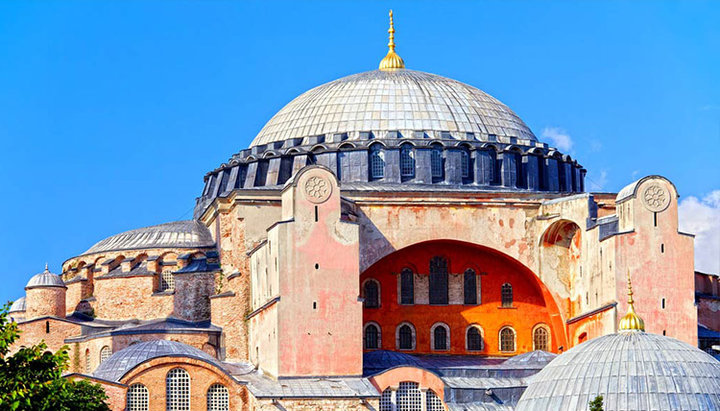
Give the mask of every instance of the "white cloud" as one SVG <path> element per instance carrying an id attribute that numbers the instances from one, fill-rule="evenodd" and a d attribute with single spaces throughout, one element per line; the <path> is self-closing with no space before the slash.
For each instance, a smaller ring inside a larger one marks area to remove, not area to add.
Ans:
<path id="1" fill-rule="evenodd" d="M 598 177 L 590 173 L 586 176 L 586 179 L 589 183 L 588 188 L 592 191 L 602 191 L 605 187 L 608 181 L 608 174 L 607 170 L 602 170 Z"/>
<path id="2" fill-rule="evenodd" d="M 720 274 L 720 190 L 715 190 L 701 199 L 691 196 L 681 201 L 678 210 L 680 231 L 695 234 L 695 270 L 703 272 Z"/>
<path id="3" fill-rule="evenodd" d="M 559 150 L 564 153 L 570 153 L 572 149 L 574 143 L 572 139 L 568 133 L 564 130 L 560 128 L 556 127 L 546 127 L 542 133 L 542 137 L 550 140 L 553 146 Z"/>

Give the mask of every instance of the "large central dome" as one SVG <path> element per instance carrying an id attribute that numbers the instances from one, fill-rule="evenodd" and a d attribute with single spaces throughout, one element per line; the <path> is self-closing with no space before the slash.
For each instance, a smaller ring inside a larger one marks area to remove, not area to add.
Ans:
<path id="1" fill-rule="evenodd" d="M 314 88 L 300 95 L 278 112 L 263 128 L 252 143 L 251 147 L 297 138 L 340 133 L 346 133 L 349 140 L 359 139 L 360 132 L 371 132 L 378 138 L 383 138 L 390 131 L 398 131 L 408 136 L 414 131 L 423 131 L 431 137 L 440 137 L 442 133 L 448 133 L 456 138 L 464 138 L 465 133 L 473 133 L 478 140 L 486 140 L 488 135 L 517 138 L 536 141 L 534 134 L 514 112 L 495 98 L 476 88 L 448 78 L 424 72 L 402 69 L 388 71 L 374 70 L 345 77 Z"/>

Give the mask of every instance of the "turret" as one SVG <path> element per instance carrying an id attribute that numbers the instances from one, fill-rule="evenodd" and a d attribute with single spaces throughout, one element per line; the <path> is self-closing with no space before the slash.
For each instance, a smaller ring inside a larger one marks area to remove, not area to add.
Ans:
<path id="1" fill-rule="evenodd" d="M 66 313 L 66 287 L 62 279 L 56 274 L 50 272 L 46 264 L 45 270 L 31 278 L 25 287 L 26 293 L 25 306 L 26 304 L 25 318 L 30 319 L 45 316 L 52 316 L 64 318 Z"/>

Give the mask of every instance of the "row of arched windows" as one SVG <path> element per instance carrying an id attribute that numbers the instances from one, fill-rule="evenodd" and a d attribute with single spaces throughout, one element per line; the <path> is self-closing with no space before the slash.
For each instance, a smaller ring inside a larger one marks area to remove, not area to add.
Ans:
<path id="1" fill-rule="evenodd" d="M 385 177 L 385 169 L 386 163 L 382 145 L 377 143 L 370 146 L 369 151 L 369 174 L 371 179 L 380 179 Z M 400 174 L 402 178 L 414 178 L 416 165 L 415 156 L 415 148 L 410 144 L 407 143 L 400 146 L 399 160 L 400 170 Z M 430 164 L 431 168 L 431 176 L 434 181 L 442 180 L 444 176 L 444 170 L 443 147 L 439 144 L 433 144 L 431 148 Z M 461 158 L 461 174 L 463 179 L 469 179 L 472 175 L 472 160 L 469 151 L 463 148 L 460 152 Z"/>
<path id="2" fill-rule="evenodd" d="M 430 330 L 430 337 L 431 349 L 435 351 L 445 351 L 450 349 L 450 328 L 447 324 L 440 322 L 433 325 Z M 403 322 L 396 329 L 396 350 L 416 350 L 416 335 L 415 328 L 411 323 Z M 482 351 L 484 347 L 484 332 L 478 324 L 472 324 L 466 328 L 465 339 L 465 350 L 470 351 Z M 370 350 L 382 348 L 381 328 L 378 323 L 371 322 L 364 325 L 364 348 Z M 512 326 L 506 326 L 500 329 L 498 337 L 498 347 L 501 352 L 516 352 L 516 332 Z M 535 327 L 533 331 L 533 350 L 550 351 L 550 335 L 548 327 L 542 324 Z"/>
<path id="3" fill-rule="evenodd" d="M 98 364 L 102 363 L 106 360 L 112 355 L 112 351 L 109 346 L 103 346 L 100 351 L 99 356 L 99 360 Z M 90 374 L 92 372 L 91 367 L 91 360 L 90 349 L 88 348 L 85 352 L 85 370 L 86 374 Z"/>
<path id="4" fill-rule="evenodd" d="M 186 370 L 179 368 L 174 368 L 166 375 L 166 411 L 190 411 L 190 377 Z M 128 389 L 126 398 L 127 402 L 126 411 L 149 411 L 149 392 L 147 387 L 142 384 L 137 383 L 131 385 Z M 206 394 L 206 409 L 209 411 L 229 411 L 229 393 L 227 388 L 220 384 L 213 384 L 209 388 Z"/>

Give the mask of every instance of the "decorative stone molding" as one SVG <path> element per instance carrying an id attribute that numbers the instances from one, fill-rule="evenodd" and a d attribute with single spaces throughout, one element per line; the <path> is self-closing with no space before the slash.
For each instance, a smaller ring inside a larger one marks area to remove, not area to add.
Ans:
<path id="1" fill-rule="evenodd" d="M 307 179 L 304 185 L 304 193 L 306 198 L 311 202 L 317 204 L 321 204 L 328 200 L 332 192 L 332 185 L 327 179 L 321 176 L 312 176 Z"/>
<path id="2" fill-rule="evenodd" d="M 657 183 L 650 183 L 643 191 L 641 198 L 644 205 L 650 212 L 660 212 L 665 210 L 669 206 L 670 200 L 670 195 L 667 189 Z"/>

